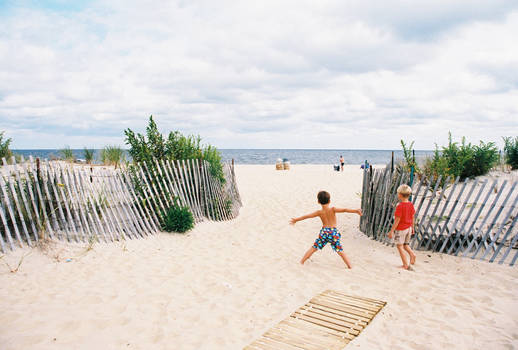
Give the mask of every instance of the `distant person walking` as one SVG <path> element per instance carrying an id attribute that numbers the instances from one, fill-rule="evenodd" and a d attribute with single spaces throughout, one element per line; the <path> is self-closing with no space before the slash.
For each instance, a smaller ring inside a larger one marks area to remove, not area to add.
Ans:
<path id="1" fill-rule="evenodd" d="M 345 160 L 344 159 L 342 155 L 340 155 L 340 159 L 341 171 L 345 170 L 344 169 Z"/>

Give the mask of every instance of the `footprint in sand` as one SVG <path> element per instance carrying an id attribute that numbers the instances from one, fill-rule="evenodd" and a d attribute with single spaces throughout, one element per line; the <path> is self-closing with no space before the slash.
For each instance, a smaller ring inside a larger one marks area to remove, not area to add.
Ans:
<path id="1" fill-rule="evenodd" d="M 478 317 L 482 316 L 482 314 L 476 310 L 472 309 L 470 310 L 472 314 L 475 318 L 480 318 Z"/>
<path id="2" fill-rule="evenodd" d="M 444 316 L 446 316 L 448 318 L 454 318 L 458 316 L 457 312 L 456 312 L 452 310 L 447 310 L 444 312 Z"/>
<path id="3" fill-rule="evenodd" d="M 33 346 L 34 345 L 36 345 L 46 340 L 49 337 L 46 335 L 25 335 L 27 336 L 23 336 L 24 342 L 25 344 Z"/>
<path id="4" fill-rule="evenodd" d="M 492 299 L 490 297 L 486 296 L 485 296 L 480 299 L 483 304 L 487 307 L 492 308 L 494 304 L 493 303 Z"/>
<path id="5" fill-rule="evenodd" d="M 357 285 L 351 285 L 350 288 L 351 290 L 356 291 L 360 289 L 361 288 Z"/>
<path id="6" fill-rule="evenodd" d="M 408 302 L 405 301 L 405 300 L 401 300 L 397 302 L 397 305 L 401 307 L 405 307 L 405 308 L 409 306 Z"/>
<path id="7" fill-rule="evenodd" d="M 463 296 L 456 295 L 458 296 L 454 296 L 453 299 L 458 302 L 463 303 L 472 303 L 472 300 Z"/>
<path id="8" fill-rule="evenodd" d="M 68 320 L 63 324 L 61 325 L 60 330 L 68 333 L 69 332 L 73 331 L 80 327 L 80 321 Z"/>

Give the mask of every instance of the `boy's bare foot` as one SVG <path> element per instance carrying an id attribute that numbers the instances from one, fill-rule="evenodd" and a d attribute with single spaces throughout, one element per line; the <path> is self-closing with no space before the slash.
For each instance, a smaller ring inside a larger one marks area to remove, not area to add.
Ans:
<path id="1" fill-rule="evenodd" d="M 408 268 L 410 267 L 406 265 L 403 265 L 399 267 L 402 268 L 406 270 L 410 269 Z"/>
<path id="2" fill-rule="evenodd" d="M 410 264 L 413 264 L 411 265 L 415 264 L 416 260 L 416 255 L 414 254 L 413 253 L 410 257 Z"/>

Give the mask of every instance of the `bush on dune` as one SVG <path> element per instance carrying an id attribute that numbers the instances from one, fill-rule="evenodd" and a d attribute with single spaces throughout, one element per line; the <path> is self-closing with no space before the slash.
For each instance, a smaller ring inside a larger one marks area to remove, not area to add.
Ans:
<path id="1" fill-rule="evenodd" d="M 194 219 L 192 214 L 188 207 L 179 206 L 178 204 L 174 206 L 169 208 L 162 216 L 162 228 L 167 232 L 174 232 L 183 233 L 188 231 L 194 227 Z"/>
<path id="2" fill-rule="evenodd" d="M 467 142 L 463 136 L 461 143 L 453 142 L 451 134 L 449 132 L 449 141 L 447 146 L 443 146 L 441 151 L 437 145 L 433 156 L 426 160 L 422 170 L 415 168 L 428 177 L 437 177 L 441 175 L 444 181 L 450 175 L 452 182 L 458 175 L 461 180 L 487 174 L 497 162 L 499 157 L 498 150 L 495 144 L 492 142 L 485 143 L 481 140 L 478 146 Z"/>
<path id="3" fill-rule="evenodd" d="M 225 181 L 221 159 L 221 155 L 217 149 L 210 145 L 202 146 L 200 136 L 190 135 L 186 136 L 177 131 L 171 131 L 166 139 L 160 132 L 152 116 L 150 116 L 148 125 L 146 129 L 146 135 L 134 132 L 130 129 L 125 129 L 126 143 L 130 146 L 129 153 L 135 162 L 144 162 L 149 163 L 156 159 L 170 160 L 193 159 L 199 159 L 206 160 L 209 164 L 209 171 L 214 176 L 223 184 Z"/>
<path id="4" fill-rule="evenodd" d="M 513 138 L 511 137 L 503 137 L 504 143 L 505 143 L 504 150 L 506 160 L 506 164 L 510 165 L 512 170 L 518 169 L 518 136 Z"/>
<path id="5" fill-rule="evenodd" d="M 112 165 L 116 167 L 118 166 L 125 161 L 125 155 L 124 151 L 121 147 L 117 146 L 105 146 L 101 151 L 100 155 L 101 161 L 103 164 L 108 165 Z"/>
<path id="6" fill-rule="evenodd" d="M 4 140 L 4 131 L 0 132 L 0 160 L 5 157 L 7 159 L 9 159 L 12 155 L 12 153 L 9 147 L 12 140 L 11 138 L 8 138 Z"/>

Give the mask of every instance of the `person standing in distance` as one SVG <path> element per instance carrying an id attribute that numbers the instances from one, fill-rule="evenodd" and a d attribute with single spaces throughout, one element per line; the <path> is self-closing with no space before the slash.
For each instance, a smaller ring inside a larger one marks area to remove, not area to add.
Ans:
<path id="1" fill-rule="evenodd" d="M 344 166 L 345 162 L 343 157 L 344 156 L 340 155 L 340 159 L 341 171 L 345 170 L 344 169 Z"/>

